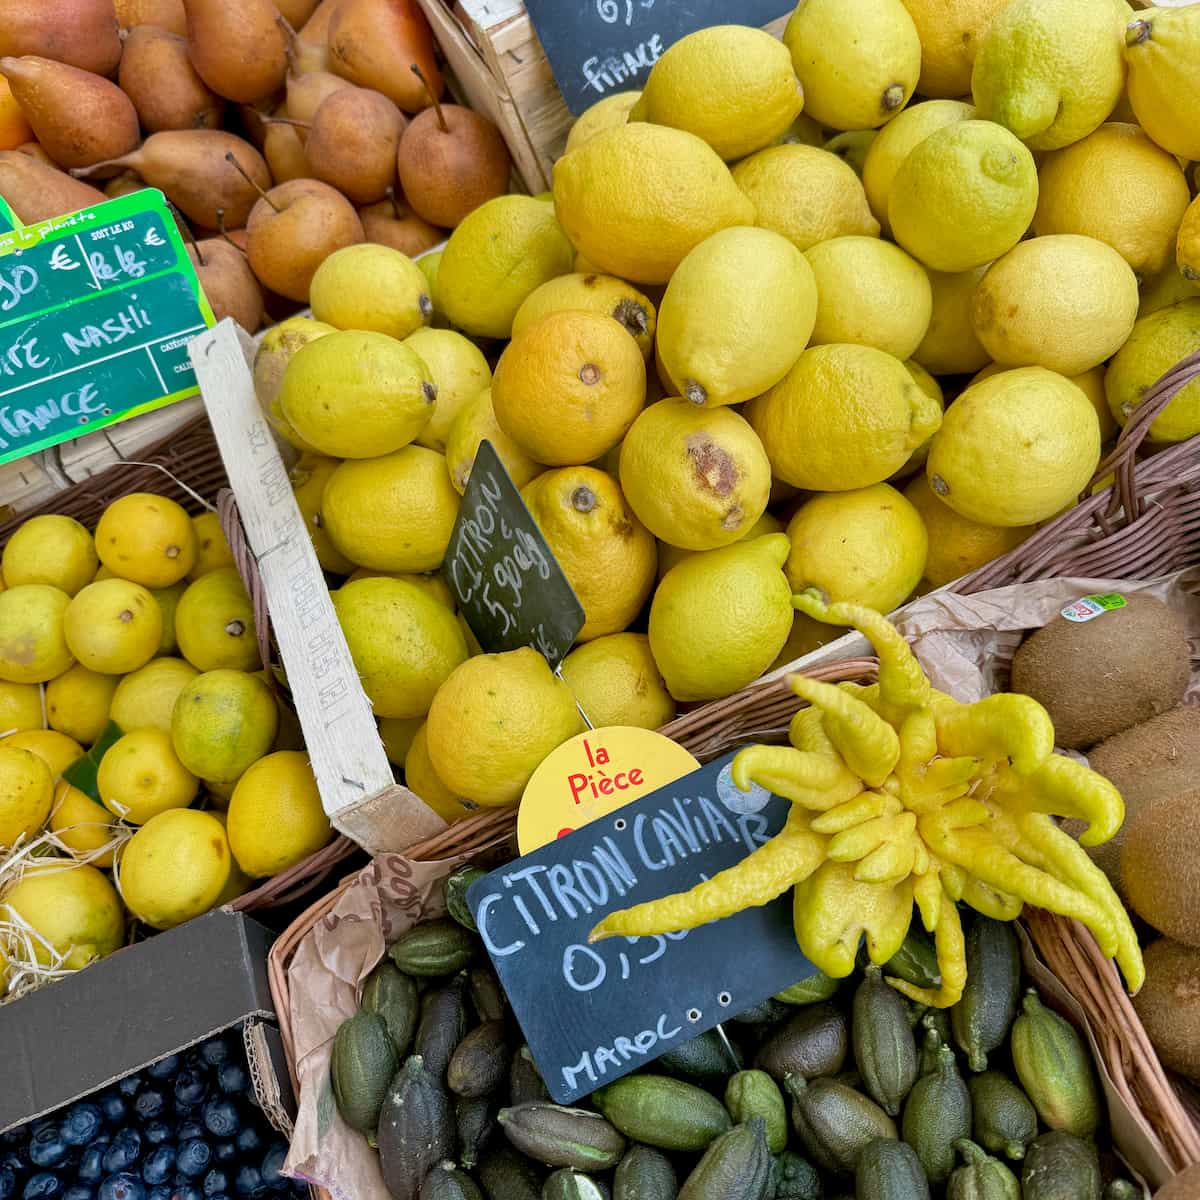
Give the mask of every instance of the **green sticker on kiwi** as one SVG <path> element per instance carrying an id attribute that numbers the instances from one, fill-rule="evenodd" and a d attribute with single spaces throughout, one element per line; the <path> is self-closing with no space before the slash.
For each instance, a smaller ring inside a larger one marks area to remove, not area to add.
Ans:
<path id="1" fill-rule="evenodd" d="M 1124 608 L 1127 603 L 1126 598 L 1118 593 L 1084 596 L 1061 610 L 1061 615 L 1068 620 L 1075 622 L 1086 622 L 1108 611 Z"/>

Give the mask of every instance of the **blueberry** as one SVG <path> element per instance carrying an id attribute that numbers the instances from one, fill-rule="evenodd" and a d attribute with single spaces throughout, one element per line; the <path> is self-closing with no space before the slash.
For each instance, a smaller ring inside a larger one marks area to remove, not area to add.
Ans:
<path id="1" fill-rule="evenodd" d="M 192 1139 L 180 1144 L 177 1159 L 177 1170 L 186 1177 L 193 1178 L 202 1174 L 208 1169 L 212 1156 L 211 1148 L 208 1143 L 199 1139 Z"/>
<path id="2" fill-rule="evenodd" d="M 77 1169 L 77 1177 L 80 1182 L 89 1183 L 98 1183 L 104 1176 L 103 1159 L 104 1151 L 102 1147 L 93 1146 L 86 1148 Z"/>
<path id="3" fill-rule="evenodd" d="M 245 1092 L 250 1085 L 249 1075 L 245 1068 L 236 1063 L 231 1062 L 222 1065 L 218 1068 L 217 1077 L 218 1085 L 221 1091 L 227 1094 L 233 1094 Z"/>
<path id="4" fill-rule="evenodd" d="M 261 1152 L 263 1145 L 262 1136 L 254 1126 L 248 1125 L 243 1127 L 236 1137 L 235 1143 L 239 1152 L 245 1156 L 251 1156 Z"/>
<path id="5" fill-rule="evenodd" d="M 130 1098 L 136 1096 L 142 1084 L 142 1076 L 135 1074 L 126 1077 L 118 1082 L 117 1087 L 118 1092 L 123 1096 Z"/>
<path id="6" fill-rule="evenodd" d="M 216 1142 L 213 1147 L 214 1155 L 214 1162 L 220 1165 L 227 1165 L 239 1158 L 236 1146 L 232 1141 Z"/>
<path id="7" fill-rule="evenodd" d="M 20 1125 L 6 1131 L 0 1135 L 0 1146 L 9 1147 L 26 1143 L 29 1136 L 29 1128 L 25 1125 Z"/>
<path id="8" fill-rule="evenodd" d="M 17 1174 L 11 1167 L 0 1167 L 0 1200 L 11 1200 L 16 1195 L 17 1183 Z"/>
<path id="9" fill-rule="evenodd" d="M 155 1120 L 147 1123 L 142 1130 L 144 1140 L 150 1146 L 157 1146 L 172 1139 L 172 1126 L 162 1120 Z"/>
<path id="10" fill-rule="evenodd" d="M 157 1147 L 144 1160 L 142 1166 L 142 1177 L 145 1183 L 152 1185 L 164 1184 L 168 1182 L 175 1168 L 176 1158 L 176 1150 L 174 1146 L 165 1144 Z"/>
<path id="11" fill-rule="evenodd" d="M 211 1169 L 205 1176 L 202 1183 L 202 1191 L 206 1197 L 227 1193 L 229 1188 L 229 1180 L 226 1172 L 220 1169 Z"/>
<path id="12" fill-rule="evenodd" d="M 82 1184 L 75 1184 L 68 1188 L 64 1194 L 62 1200 L 95 1200 L 95 1191 L 89 1186 Z"/>
<path id="13" fill-rule="evenodd" d="M 104 1118 L 100 1108 L 91 1103 L 79 1103 L 74 1105 L 66 1112 L 62 1125 L 62 1138 L 70 1146 L 86 1146 L 91 1144 L 92 1140 L 102 1130 Z"/>
<path id="14" fill-rule="evenodd" d="M 106 1177 L 98 1189 L 97 1200 L 146 1200 L 146 1188 L 136 1176 L 126 1172 L 120 1172 Z"/>
<path id="15" fill-rule="evenodd" d="M 137 1117 L 143 1122 L 157 1118 L 163 1115 L 166 1109 L 166 1098 L 162 1092 L 156 1089 L 147 1087 L 140 1091 L 133 1104 L 134 1111 Z"/>
<path id="16" fill-rule="evenodd" d="M 141 1155 L 142 1141 L 140 1133 L 135 1128 L 127 1127 L 118 1131 L 104 1153 L 103 1163 L 105 1171 L 109 1173 L 118 1173 L 128 1171 L 136 1164 Z"/>
<path id="17" fill-rule="evenodd" d="M 178 1125 L 176 1129 L 176 1140 L 180 1142 L 197 1139 L 203 1140 L 206 1136 L 206 1132 L 202 1124 L 197 1121 L 189 1120 Z"/>
<path id="18" fill-rule="evenodd" d="M 217 1137 L 228 1138 L 236 1135 L 241 1125 L 238 1109 L 232 1100 L 223 1097 L 210 1100 L 203 1107 L 203 1121 L 208 1132 Z"/>
<path id="19" fill-rule="evenodd" d="M 196 1070 L 189 1069 L 180 1072 L 175 1081 L 174 1088 L 175 1098 L 178 1104 L 196 1105 L 203 1101 L 207 1093 L 207 1083 L 202 1073 Z"/>
<path id="20" fill-rule="evenodd" d="M 26 1183 L 22 1192 L 22 1200 L 51 1200 L 62 1196 L 63 1183 L 57 1175 L 47 1172 L 40 1172 L 31 1176 Z"/>
<path id="21" fill-rule="evenodd" d="M 172 1187 L 165 1185 L 160 1185 L 151 1188 L 147 1196 L 147 1200 L 173 1200 L 174 1193 Z"/>
<path id="22" fill-rule="evenodd" d="M 38 1130 L 30 1142 L 29 1157 L 33 1165 L 40 1168 L 52 1169 L 62 1164 L 67 1156 L 68 1147 L 61 1135 L 60 1127 L 52 1124 Z"/>
<path id="23" fill-rule="evenodd" d="M 223 1037 L 215 1037 L 201 1047 L 200 1054 L 203 1062 L 210 1066 L 218 1066 L 229 1060 L 231 1052 L 229 1044 Z"/>
<path id="24" fill-rule="evenodd" d="M 235 1187 L 238 1195 L 244 1197 L 255 1197 L 261 1195 L 264 1190 L 263 1180 L 260 1172 L 256 1167 L 249 1165 L 244 1165 L 238 1170 L 235 1180 Z"/>
<path id="25" fill-rule="evenodd" d="M 269 1148 L 264 1158 L 260 1169 L 264 1184 L 275 1190 L 280 1190 L 290 1185 L 290 1180 L 282 1175 L 282 1169 L 287 1153 L 287 1144 L 281 1141 L 275 1141 Z"/>
<path id="26" fill-rule="evenodd" d="M 176 1075 L 180 1068 L 180 1057 L 174 1053 L 157 1061 L 148 1068 L 146 1074 L 157 1080 L 170 1080 Z"/>
<path id="27" fill-rule="evenodd" d="M 177 1184 L 172 1191 L 171 1196 L 173 1200 L 205 1200 L 201 1189 L 193 1184 L 186 1183 L 182 1184 Z"/>
<path id="28" fill-rule="evenodd" d="M 104 1118 L 109 1124 L 120 1125 L 126 1120 L 128 1113 L 128 1104 L 122 1096 L 110 1094 L 100 1098 L 99 1105 Z"/>

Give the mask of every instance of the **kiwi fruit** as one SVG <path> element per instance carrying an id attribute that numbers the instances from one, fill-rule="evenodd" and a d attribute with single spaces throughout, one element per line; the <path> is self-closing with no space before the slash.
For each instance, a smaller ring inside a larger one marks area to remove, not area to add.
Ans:
<path id="1" fill-rule="evenodd" d="M 1155 1192 L 1152 1200 L 1196 1200 L 1200 1195 L 1200 1164 L 1193 1164 L 1179 1174 L 1174 1176 Z"/>
<path id="2" fill-rule="evenodd" d="M 1089 766 L 1112 782 L 1122 794 L 1126 808 L 1125 823 L 1107 843 L 1087 849 L 1089 854 L 1119 892 L 1123 892 L 1120 876 L 1120 850 L 1124 843 L 1126 830 L 1141 809 L 1151 802 L 1189 790 L 1200 781 L 1200 708 L 1178 707 L 1107 739 L 1087 752 Z M 1063 825 L 1074 837 L 1086 827 L 1086 821 L 1068 821 Z"/>
<path id="3" fill-rule="evenodd" d="M 1125 596 L 1126 604 L 1080 623 L 1058 616 L 1024 640 L 1013 658 L 1011 690 L 1031 695 L 1047 709 L 1055 727 L 1057 744 L 1067 749 L 1084 749 L 1175 707 L 1183 697 L 1190 676 L 1190 652 L 1183 617 L 1152 596 Z"/>
<path id="4" fill-rule="evenodd" d="M 1134 1006 L 1160 1059 L 1166 1067 L 1200 1083 L 1200 950 L 1163 937 L 1145 948 L 1146 982 L 1133 1000 Z"/>
<path id="5" fill-rule="evenodd" d="M 1192 790 L 1151 802 L 1127 823 L 1124 844 L 1121 850 L 1121 874 L 1124 893 L 1130 906 L 1145 921 L 1165 936 L 1190 946 L 1200 947 L 1200 862 L 1195 853 L 1200 841 L 1200 790 Z"/>

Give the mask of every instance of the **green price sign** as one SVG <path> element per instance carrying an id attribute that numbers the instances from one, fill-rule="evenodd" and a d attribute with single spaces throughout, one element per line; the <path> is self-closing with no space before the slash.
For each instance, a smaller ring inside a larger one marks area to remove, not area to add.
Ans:
<path id="1" fill-rule="evenodd" d="M 147 189 L 33 226 L 20 226 L 5 206 L 0 211 L 0 463 L 4 463 L 199 393 L 186 350 L 189 339 L 216 323 L 163 194 Z"/>

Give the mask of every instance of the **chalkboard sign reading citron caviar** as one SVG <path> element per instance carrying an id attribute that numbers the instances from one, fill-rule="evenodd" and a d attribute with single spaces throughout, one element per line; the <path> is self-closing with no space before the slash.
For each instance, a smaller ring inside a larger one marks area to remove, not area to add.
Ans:
<path id="1" fill-rule="evenodd" d="M 526 0 L 526 7 L 569 110 L 576 115 L 607 94 L 641 88 L 652 66 L 668 47 L 687 34 L 709 26 L 734 22 L 745 25 L 763 26 L 788 13 L 795 5 L 787 0 L 742 0 L 734 6 L 726 0 Z"/>
<path id="2" fill-rule="evenodd" d="M 0 232 L 0 464 L 193 395 L 199 391 L 187 353 L 188 340 L 215 322 L 163 194 L 147 189 L 53 220 Z"/>

